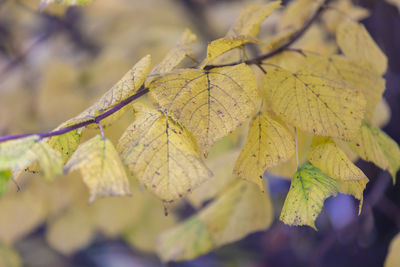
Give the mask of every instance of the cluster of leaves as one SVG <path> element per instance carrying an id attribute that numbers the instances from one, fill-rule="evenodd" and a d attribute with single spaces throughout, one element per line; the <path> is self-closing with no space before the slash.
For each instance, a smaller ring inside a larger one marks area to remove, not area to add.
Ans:
<path id="1" fill-rule="evenodd" d="M 400 167 L 400 150 L 398 145 L 378 127 L 376 112 L 382 104 L 382 94 L 385 88 L 384 74 L 387 67 L 387 59 L 362 25 L 353 21 L 366 15 L 347 1 L 335 1 L 336 8 L 353 9 L 356 17 L 350 18 L 332 9 L 316 21 L 312 14 L 322 12 L 319 1 L 299 0 L 291 3 L 281 14 L 278 34 L 265 42 L 257 38 L 262 22 L 281 7 L 280 0 L 263 5 L 253 5 L 243 11 L 226 36 L 209 43 L 206 57 L 199 67 L 191 68 L 177 68 L 186 57 L 192 57 L 191 46 L 197 37 L 187 29 L 176 45 L 157 66 L 151 69 L 151 56 L 145 56 L 96 102 L 80 114 L 57 127 L 55 131 L 70 130 L 62 134 L 34 135 L 0 144 L 0 193 L 4 194 L 10 179 L 17 179 L 24 170 L 41 171 L 48 180 L 79 169 L 90 192 L 90 202 L 105 196 L 135 196 L 124 166 L 142 185 L 167 205 L 186 196 L 193 205 L 200 206 L 207 200 L 214 200 L 193 216 L 165 232 L 159 237 L 157 245 L 158 252 L 163 261 L 192 259 L 217 247 L 237 240 L 252 232 L 265 229 L 272 223 L 273 211 L 263 175 L 265 171 L 292 177 L 292 182 L 279 219 L 290 225 L 307 225 L 315 228 L 315 220 L 321 211 L 325 199 L 339 192 L 352 195 L 359 200 L 361 212 L 363 193 L 369 178 L 352 163 L 359 157 L 389 171 L 395 182 L 396 173 Z M 217 141 L 237 130 L 239 126 L 250 121 L 247 139 L 239 155 L 232 156 L 232 164 L 223 175 L 215 175 L 204 159 Z M 115 122 L 122 114 L 130 109 L 134 110 L 135 120 L 124 132 L 116 147 L 104 136 L 103 127 Z M 101 134 L 81 143 L 81 134 L 90 126 L 98 127 Z M 246 58 L 246 46 L 250 43 L 255 44 L 265 57 Z M 297 38 L 307 28 L 306 36 L 289 49 L 279 49 Z M 132 100 L 149 92 L 151 100 L 146 103 L 131 103 Z M 331 41 L 328 35 L 336 35 L 336 42 Z M 73 219 L 81 217 L 72 212 Z M 309 28 L 309 17 L 314 24 Z"/>

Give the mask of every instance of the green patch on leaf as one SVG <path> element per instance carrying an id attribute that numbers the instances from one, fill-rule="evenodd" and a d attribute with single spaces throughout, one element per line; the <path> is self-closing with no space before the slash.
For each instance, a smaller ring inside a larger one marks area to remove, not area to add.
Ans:
<path id="1" fill-rule="evenodd" d="M 289 192 L 287 196 L 281 213 L 280 220 L 286 224 L 299 226 L 304 225 L 308 225 L 316 230 L 314 222 L 321 211 L 325 199 L 331 196 L 336 196 L 338 191 L 338 182 L 310 164 L 306 163 L 297 171 L 292 180 Z"/>

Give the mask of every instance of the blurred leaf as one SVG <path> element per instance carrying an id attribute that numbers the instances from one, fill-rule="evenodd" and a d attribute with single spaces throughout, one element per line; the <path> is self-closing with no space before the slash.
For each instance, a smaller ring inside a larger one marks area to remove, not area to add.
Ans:
<path id="1" fill-rule="evenodd" d="M 388 253 L 385 260 L 384 267 L 396 267 L 400 265 L 400 234 L 397 234 L 392 240 L 389 248 Z"/>
<path id="2" fill-rule="evenodd" d="M 106 112 L 123 101 L 135 94 L 140 89 L 146 78 L 150 70 L 151 59 L 150 55 L 143 58 L 130 70 L 108 91 L 98 100 L 92 105 L 80 114 L 74 118 L 66 122 L 67 125 L 76 124 L 86 121 L 91 120 L 100 115 Z M 115 114 L 113 114 L 114 117 L 117 118 Z"/>
<path id="3" fill-rule="evenodd" d="M 298 29 L 305 23 L 312 14 L 312 13 L 318 6 L 320 1 L 310 0 L 295 0 L 290 2 L 283 12 L 278 25 L 279 29 L 291 28 Z"/>
<path id="4" fill-rule="evenodd" d="M 188 29 L 186 29 L 176 44 L 168 53 L 164 58 L 151 72 L 157 74 L 166 73 L 171 71 L 182 62 L 183 59 L 188 56 L 193 57 L 191 50 L 191 44 L 197 40 L 197 36 Z M 148 82 L 146 80 L 146 85 Z"/>
<path id="5" fill-rule="evenodd" d="M 340 48 L 344 54 L 348 57 L 352 59 L 357 60 L 367 61 L 371 63 L 378 74 L 382 74 L 386 72 L 387 66 L 387 56 L 383 53 L 362 24 L 352 21 L 347 21 L 341 24 L 340 24 L 337 30 L 337 42 Z"/>
<path id="6" fill-rule="evenodd" d="M 41 8 L 42 8 L 50 4 L 54 4 L 71 5 L 85 5 L 90 3 L 94 1 L 92 0 L 39 0 L 41 1 L 40 4 Z"/>
<path id="7" fill-rule="evenodd" d="M 2 213 L 6 214 L 6 216 L 0 216 L 0 242 L 10 245 L 22 238 L 31 232 L 43 222 L 47 213 L 45 202 L 41 195 L 39 194 L 28 191 L 24 191 L 19 193 L 14 192 L 10 192 L 1 198 L 0 203 L 0 209 Z"/>
<path id="8" fill-rule="evenodd" d="M 225 191 L 225 189 L 237 179 L 236 177 L 232 175 L 235 162 L 240 152 L 235 150 L 231 150 L 218 156 L 213 158 L 209 156 L 206 161 L 207 166 L 209 167 L 213 174 L 213 177 L 212 177 L 203 183 L 191 192 L 187 197 L 190 203 L 196 208 L 200 208 L 203 203 L 216 197 Z"/>
<path id="9" fill-rule="evenodd" d="M 264 5 L 258 4 L 251 5 L 240 13 L 239 17 L 236 22 L 234 26 L 231 28 L 227 34 L 227 36 L 251 36 L 255 37 L 259 33 L 260 27 L 262 23 L 273 11 L 281 6 L 281 1 L 273 1 Z"/>
<path id="10" fill-rule="evenodd" d="M 46 239 L 50 246 L 57 251 L 67 255 L 71 254 L 86 247 L 91 241 L 94 235 L 94 226 L 88 208 L 84 206 L 76 206 L 71 208 L 59 216 L 50 221 L 48 225 L 48 229 L 46 232 Z"/>
<path id="11" fill-rule="evenodd" d="M 163 261 L 173 261 L 189 260 L 206 253 L 217 247 L 230 243 L 242 238 L 250 233 L 268 228 L 273 219 L 272 206 L 270 202 L 269 196 L 259 190 L 256 185 L 243 181 L 238 181 L 230 187 L 216 200 L 211 203 L 197 215 L 192 217 L 186 221 L 171 229 L 163 233 L 160 237 L 157 248 L 158 253 Z"/>
<path id="12" fill-rule="evenodd" d="M 391 138 L 379 128 L 363 123 L 356 138 L 349 143 L 352 149 L 364 160 L 372 162 L 376 165 L 384 170 L 388 170 L 392 176 L 393 182 L 395 184 L 396 174 L 400 167 L 400 150 L 398 144 Z"/>
<path id="13" fill-rule="evenodd" d="M 352 1 L 344 0 L 337 0 L 339 1 L 334 1 L 329 4 L 329 8 L 323 13 L 322 18 L 324 26 L 332 33 L 335 33 L 340 23 L 347 19 L 350 19 L 354 21 L 358 21 L 366 18 L 371 14 L 367 9 L 360 6 L 354 5 Z"/>

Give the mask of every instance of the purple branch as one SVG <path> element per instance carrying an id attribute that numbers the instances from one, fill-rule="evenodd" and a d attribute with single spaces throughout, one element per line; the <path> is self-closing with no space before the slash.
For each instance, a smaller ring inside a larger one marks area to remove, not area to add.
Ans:
<path id="1" fill-rule="evenodd" d="M 137 93 L 122 101 L 104 113 L 92 119 L 73 125 L 55 131 L 40 133 L 25 134 L 17 135 L 12 135 L 0 137 L 0 142 L 12 140 L 22 138 L 34 135 L 38 135 L 40 139 L 61 135 L 88 125 L 98 123 L 105 118 L 111 115 L 138 98 L 145 94 L 149 92 L 148 88 L 144 88 L 144 86 L 142 86 Z"/>
<path id="2" fill-rule="evenodd" d="M 319 7 L 306 23 L 304 24 L 302 28 L 297 31 L 288 41 L 276 49 L 268 53 L 243 61 L 246 65 L 259 64 L 264 60 L 272 57 L 282 52 L 287 49 L 300 38 L 319 17 L 325 9 L 326 5 L 332 0 L 325 0 Z M 218 65 L 208 65 L 204 67 L 205 70 L 209 70 L 213 68 L 231 66 L 238 65 L 243 62 L 233 62 L 233 63 L 222 64 Z"/>

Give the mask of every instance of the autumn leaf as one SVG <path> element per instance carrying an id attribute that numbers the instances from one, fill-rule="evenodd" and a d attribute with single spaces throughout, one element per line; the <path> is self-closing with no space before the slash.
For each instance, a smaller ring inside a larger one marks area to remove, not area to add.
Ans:
<path id="1" fill-rule="evenodd" d="M 51 180 L 55 177 L 62 174 L 62 166 L 63 164 L 61 155 L 56 151 L 51 148 L 48 144 L 40 140 L 39 136 L 31 136 L 24 138 L 5 142 L 0 144 L 0 171 L 4 171 L 11 170 L 15 176 L 23 169 L 36 162 L 40 165 L 40 169 L 48 180 Z"/>
<path id="2" fill-rule="evenodd" d="M 90 216 L 88 207 L 80 206 L 71 206 L 68 210 L 57 217 L 52 219 L 48 225 L 48 229 L 46 233 L 46 240 L 52 248 L 65 255 L 70 255 L 88 246 L 95 235 L 95 230 L 93 222 Z"/>
<path id="3" fill-rule="evenodd" d="M 399 254 L 400 248 L 400 233 L 398 233 L 392 240 L 390 244 L 390 246 L 388 250 L 388 254 L 387 255 L 384 263 L 384 267 L 395 267 L 399 266 L 400 262 L 400 252 Z"/>
<path id="4" fill-rule="evenodd" d="M 356 136 L 365 112 L 365 100 L 361 92 L 349 87 L 342 83 L 336 82 L 326 78 L 321 74 L 304 69 L 294 73 L 281 69 L 274 69 L 267 73 L 264 77 L 262 88 L 267 101 L 274 112 L 286 121 L 297 128 L 313 133 L 317 135 L 335 137 L 350 140 Z"/>
<path id="5" fill-rule="evenodd" d="M 252 232 L 266 229 L 271 223 L 273 219 L 272 212 L 272 206 L 269 197 L 263 193 L 254 185 L 245 181 L 238 181 L 228 188 L 224 194 L 210 204 L 197 215 L 190 218 L 186 221 L 163 233 L 158 240 L 157 249 L 158 253 L 163 261 L 180 260 L 189 260 L 206 253 L 217 247 L 230 243 L 242 238 Z"/>
<path id="6" fill-rule="evenodd" d="M 318 7 L 319 1 L 311 0 L 299 0 L 295 1 L 291 1 L 285 9 L 280 19 L 278 26 L 281 30 L 286 28 L 290 29 L 291 28 L 297 29 L 303 25 L 311 15 L 316 8 Z"/>
<path id="7" fill-rule="evenodd" d="M 264 109 L 257 113 L 252 119 L 247 140 L 237 160 L 234 171 L 238 176 L 258 185 L 261 190 L 264 190 L 263 177 L 264 171 L 268 168 L 276 165 L 289 159 L 294 153 L 296 148 L 294 138 L 293 136 L 282 122 L 273 119 L 271 115 Z"/>
<path id="8" fill-rule="evenodd" d="M 400 150 L 398 144 L 391 138 L 380 129 L 374 126 L 363 123 L 356 138 L 349 143 L 352 149 L 364 160 L 372 162 L 376 165 L 384 170 L 388 170 L 393 178 L 393 184 L 396 180 L 396 174 L 400 167 Z"/>
<path id="9" fill-rule="evenodd" d="M 280 220 L 289 225 L 301 226 L 302 225 L 308 225 L 316 230 L 314 222 L 321 211 L 325 199 L 331 196 L 337 196 L 338 185 L 337 180 L 333 179 L 323 172 L 310 164 L 304 164 L 293 177 L 290 188 L 284 203 L 280 217 Z"/>
<path id="10" fill-rule="evenodd" d="M 352 59 L 357 60 L 367 61 L 371 63 L 379 75 L 386 72 L 387 66 L 387 59 L 384 53 L 383 53 L 362 24 L 352 21 L 346 21 L 338 26 L 337 32 L 336 36 L 338 45 L 344 54 L 348 57 Z"/>
<path id="11" fill-rule="evenodd" d="M 99 135 L 96 136 L 80 145 L 65 166 L 64 171 L 66 173 L 79 169 L 82 173 L 83 179 L 90 191 L 90 202 L 92 202 L 98 197 L 122 195 L 130 195 L 128 179 L 117 152 L 110 140 L 103 138 Z"/>
<path id="12" fill-rule="evenodd" d="M 367 18 L 370 14 L 369 10 L 365 8 L 360 6 L 354 5 L 352 1 L 344 0 L 338 0 L 340 1 L 335 1 L 330 4 L 330 8 L 325 11 L 322 16 L 323 23 L 327 30 L 328 30 L 332 33 L 336 32 L 338 26 L 346 19 L 350 19 L 354 21 L 358 21 Z"/>
<path id="13" fill-rule="evenodd" d="M 92 120 L 96 117 L 106 112 L 123 101 L 134 95 L 140 89 L 146 78 L 150 70 L 151 60 L 150 54 L 143 58 L 130 70 L 108 91 L 98 100 L 92 105 L 80 114 L 72 119 L 66 122 L 67 125 L 76 124 L 90 120 Z M 118 112 L 120 116 L 122 110 Z M 116 114 L 113 114 L 115 120 Z"/>
<path id="14" fill-rule="evenodd" d="M 137 117 L 134 123 L 129 126 L 120 139 L 118 145 L 118 150 L 123 160 L 135 177 L 147 188 L 158 197 L 165 201 L 172 201 L 182 197 L 197 186 L 206 180 L 212 175 L 201 159 L 197 145 L 191 133 L 186 130 L 183 126 L 165 113 L 160 111 L 149 109 L 143 106 L 136 106 Z"/>
<path id="15" fill-rule="evenodd" d="M 257 87 L 255 76 L 251 68 L 242 63 L 233 67 L 215 68 L 211 70 L 185 69 L 179 70 L 171 74 L 163 76 L 155 80 L 150 86 L 150 92 L 162 108 L 184 125 L 188 130 L 192 132 L 197 139 L 201 149 L 206 153 L 214 142 L 230 133 L 245 121 L 252 113 L 258 100 Z"/>
<path id="16" fill-rule="evenodd" d="M 180 38 L 176 44 L 167 54 L 164 58 L 150 73 L 157 74 L 166 73 L 172 71 L 175 67 L 179 65 L 185 57 L 192 57 L 191 44 L 197 40 L 197 36 L 188 29 L 186 29 L 183 33 Z M 146 81 L 147 86 L 148 81 Z"/>
<path id="17" fill-rule="evenodd" d="M 368 181 L 368 179 L 363 172 L 350 161 L 342 150 L 329 138 L 320 138 L 317 137 L 313 139 L 313 144 L 309 153 L 309 159 L 311 164 L 338 181 L 338 190 L 343 193 L 352 195 L 360 201 L 359 212 L 361 212 L 361 210 L 363 199 L 363 192 Z"/>
<path id="18" fill-rule="evenodd" d="M 60 153 L 62 157 L 63 163 L 65 164 L 72 155 L 75 152 L 78 147 L 80 143 L 80 139 L 81 135 L 78 130 L 74 130 L 64 134 L 56 136 L 51 137 L 45 140 L 45 142 L 47 142 L 49 146 Z M 64 124 L 63 124 L 53 130 L 55 131 L 66 127 L 68 126 Z"/>
<path id="19" fill-rule="evenodd" d="M 335 55 L 328 57 L 324 57 L 309 53 L 307 53 L 305 64 L 313 71 L 319 72 L 328 79 L 344 82 L 353 88 L 355 88 L 362 92 L 367 102 L 366 105 L 366 120 L 371 119 L 372 116 L 377 105 L 380 101 L 385 88 L 385 81 L 380 74 L 377 74 L 373 65 L 367 61 L 359 60 L 353 60 L 340 56 Z"/>
<path id="20" fill-rule="evenodd" d="M 241 46 L 247 43 L 261 43 L 255 38 L 250 36 L 246 36 L 240 35 L 239 36 L 225 37 L 215 40 L 209 43 L 207 49 L 207 56 L 204 65 L 206 65 L 219 56 L 233 49 Z"/>
<path id="21" fill-rule="evenodd" d="M 203 203 L 216 197 L 223 193 L 227 187 L 231 185 L 233 181 L 238 178 L 232 175 L 232 171 L 234 167 L 235 161 L 238 157 L 240 151 L 233 150 L 214 158 L 207 157 L 206 163 L 212 172 L 213 176 L 195 189 L 190 193 L 187 197 L 190 203 L 196 208 L 200 208 Z"/>
<path id="22" fill-rule="evenodd" d="M 274 11 L 281 6 L 281 1 L 274 1 L 267 4 L 261 5 L 263 4 L 255 4 L 251 5 L 247 8 L 241 12 L 234 26 L 228 31 L 227 36 L 241 36 L 239 35 L 248 36 L 252 36 L 254 37 L 258 35 L 262 22 Z"/>

